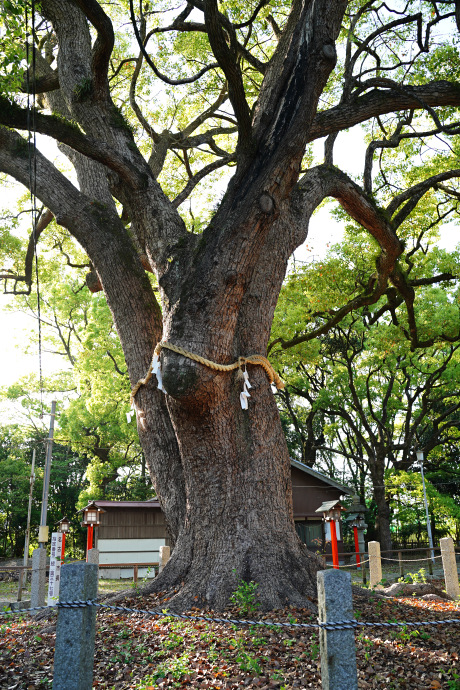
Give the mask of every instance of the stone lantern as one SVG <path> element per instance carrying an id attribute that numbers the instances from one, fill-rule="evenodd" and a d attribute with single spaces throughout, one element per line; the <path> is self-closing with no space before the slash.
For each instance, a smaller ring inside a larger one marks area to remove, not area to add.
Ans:
<path id="1" fill-rule="evenodd" d="M 368 526 L 365 521 L 365 514 L 367 510 L 366 506 L 360 503 L 359 497 L 355 494 L 352 499 L 352 503 L 347 512 L 347 517 L 345 518 L 349 525 L 353 528 L 356 557 L 356 562 L 357 568 L 361 567 L 360 553 L 361 554 L 365 553 L 364 533 Z"/>

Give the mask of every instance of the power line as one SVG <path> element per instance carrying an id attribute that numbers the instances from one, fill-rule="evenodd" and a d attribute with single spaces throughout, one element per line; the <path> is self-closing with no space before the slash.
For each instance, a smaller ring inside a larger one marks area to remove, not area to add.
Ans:
<path id="1" fill-rule="evenodd" d="M 36 200 L 37 162 L 36 155 L 36 62 L 34 42 L 35 38 L 35 0 L 32 0 L 31 11 L 31 33 L 29 33 L 29 21 L 27 4 L 25 10 L 26 42 L 26 55 L 27 69 L 26 73 L 27 87 L 27 118 L 28 140 L 29 185 L 31 204 L 31 211 L 32 231 L 34 250 L 38 321 L 38 346 L 41 417 L 43 417 L 43 386 L 42 353 L 41 306 L 38 266 L 37 237 L 36 230 L 38 218 Z M 32 85 L 30 77 L 30 62 L 32 66 Z M 31 53 L 30 55 L 29 37 L 31 41 Z"/>

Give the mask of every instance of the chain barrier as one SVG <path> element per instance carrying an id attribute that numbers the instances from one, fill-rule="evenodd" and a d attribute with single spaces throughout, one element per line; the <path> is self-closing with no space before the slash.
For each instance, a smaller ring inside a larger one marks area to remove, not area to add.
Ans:
<path id="1" fill-rule="evenodd" d="M 460 618 L 431 621 L 403 622 L 371 622 L 352 620 L 344 620 L 326 623 L 294 623 L 224 618 L 217 618 L 205 616 L 189 616 L 185 614 L 154 610 L 133 609 L 128 607 L 108 605 L 94 600 L 77 600 L 68 602 L 59 602 L 53 606 L 42 606 L 14 611 L 1 611 L 0 616 L 10 616 L 16 614 L 21 614 L 48 609 L 54 612 L 60 608 L 76 609 L 93 606 L 97 608 L 160 618 L 167 618 L 171 617 L 185 620 L 225 624 L 277 628 L 317 629 L 336 630 L 347 630 L 362 627 L 369 628 L 376 627 L 393 628 L 410 626 L 414 627 L 432 625 L 439 625 L 460 623 Z"/>

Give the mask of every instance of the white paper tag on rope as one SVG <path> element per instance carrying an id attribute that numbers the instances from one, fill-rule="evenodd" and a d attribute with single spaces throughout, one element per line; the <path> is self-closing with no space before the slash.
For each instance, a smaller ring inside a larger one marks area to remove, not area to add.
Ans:
<path id="1" fill-rule="evenodd" d="M 251 397 L 250 394 L 245 391 L 244 391 L 240 393 L 240 400 L 241 406 L 243 410 L 247 410 L 248 408 L 248 398 Z"/>
<path id="2" fill-rule="evenodd" d="M 252 388 L 252 385 L 250 384 L 247 370 L 245 369 L 243 372 L 244 381 L 244 385 L 245 389 L 249 389 Z"/>
<path id="3" fill-rule="evenodd" d="M 157 384 L 158 390 L 163 391 L 161 392 L 166 392 L 163 387 L 161 370 L 159 356 L 158 354 L 154 354 L 152 361 L 152 371 L 155 375 L 157 379 Z"/>
<path id="4" fill-rule="evenodd" d="M 134 405 L 132 405 L 130 410 L 126 413 L 127 423 L 130 424 L 133 417 L 136 413 L 136 411 Z"/>
<path id="5" fill-rule="evenodd" d="M 248 391 L 252 387 L 249 381 L 247 370 L 245 369 L 243 372 L 243 390 L 240 394 L 240 400 L 241 406 L 243 410 L 248 410 L 248 398 L 251 397 Z"/>
<path id="6" fill-rule="evenodd" d="M 277 389 L 278 390 L 275 384 L 275 383 L 272 382 L 271 385 L 271 389 L 273 393 L 273 394 L 277 393 Z"/>

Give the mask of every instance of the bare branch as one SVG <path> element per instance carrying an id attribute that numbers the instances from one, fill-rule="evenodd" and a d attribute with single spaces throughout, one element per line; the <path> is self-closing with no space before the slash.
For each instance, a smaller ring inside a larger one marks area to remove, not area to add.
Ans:
<path id="1" fill-rule="evenodd" d="M 455 106 L 460 106 L 460 85 L 441 80 L 418 86 L 403 87 L 398 91 L 391 89 L 375 89 L 357 98 L 351 99 L 335 107 L 317 114 L 309 131 L 308 142 L 351 127 L 374 117 L 392 112 L 420 109 L 426 105 L 433 107 L 446 105 Z"/>
<path id="2" fill-rule="evenodd" d="M 229 155 L 225 158 L 221 158 L 205 166 L 189 180 L 184 188 L 172 203 L 175 208 L 182 204 L 201 180 L 215 170 L 226 165 L 235 160 L 235 155 Z"/>
<path id="3" fill-rule="evenodd" d="M 404 201 L 408 202 L 393 220 L 395 227 L 398 227 L 414 208 L 422 196 L 430 189 L 437 186 L 441 182 L 456 177 L 460 177 L 460 169 L 455 169 L 432 176 L 396 195 L 387 207 L 386 211 L 391 218 Z"/>
<path id="4" fill-rule="evenodd" d="M 166 83 L 173 85 L 185 84 L 194 82 L 201 78 L 206 72 L 219 66 L 216 62 L 206 66 L 195 75 L 191 77 L 177 80 L 171 79 L 160 72 L 146 51 L 141 37 L 139 31 L 134 13 L 133 0 L 130 0 L 130 11 L 131 19 L 135 34 L 137 40 L 141 51 L 145 59 L 157 77 Z"/>

